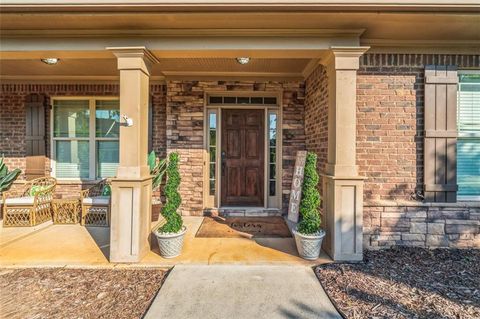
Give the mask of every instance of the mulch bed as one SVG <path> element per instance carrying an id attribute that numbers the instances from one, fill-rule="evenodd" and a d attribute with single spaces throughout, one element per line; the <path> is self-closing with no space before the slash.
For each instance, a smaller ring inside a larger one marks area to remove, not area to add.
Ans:
<path id="1" fill-rule="evenodd" d="M 327 293 L 346 318 L 480 318 L 480 250 L 448 250 L 444 249 L 430 250 L 406 247 L 380 251 L 366 251 L 364 262 L 355 264 L 330 264 L 318 266 L 315 271 Z"/>
<path id="2" fill-rule="evenodd" d="M 162 284 L 167 270 L 157 269 L 77 269 L 53 268 L 37 269 L 0 269 L 0 305 L 1 313 L 0 317 L 5 318 L 39 319 L 48 318 L 126 318 L 130 319 L 141 318 Z"/>

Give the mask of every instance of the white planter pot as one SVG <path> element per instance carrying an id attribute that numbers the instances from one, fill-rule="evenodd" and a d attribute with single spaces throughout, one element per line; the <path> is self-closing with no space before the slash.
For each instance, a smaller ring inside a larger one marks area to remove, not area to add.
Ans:
<path id="1" fill-rule="evenodd" d="M 294 234 L 297 250 L 300 256 L 301 257 L 308 260 L 316 260 L 319 256 L 323 239 L 325 236 L 325 231 L 320 229 L 317 233 L 308 235 L 302 234 L 297 231 L 296 225 L 292 230 L 293 235 Z"/>
<path id="2" fill-rule="evenodd" d="M 177 233 L 162 233 L 155 231 L 154 233 L 157 239 L 160 252 L 160 255 L 165 258 L 173 258 L 179 256 L 182 250 L 184 239 L 185 234 L 187 229 L 184 225 L 181 230 Z"/>

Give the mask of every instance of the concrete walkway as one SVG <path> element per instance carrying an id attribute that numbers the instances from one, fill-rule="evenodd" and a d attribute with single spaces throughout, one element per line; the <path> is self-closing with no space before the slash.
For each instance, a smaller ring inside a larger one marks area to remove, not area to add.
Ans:
<path id="1" fill-rule="evenodd" d="M 179 265 L 172 270 L 144 318 L 149 319 L 167 318 L 172 319 L 196 318 L 207 319 L 220 318 L 235 319 L 246 318 L 250 319 L 305 318 L 341 318 L 331 303 L 318 281 L 312 269 L 304 266 L 256 266 L 222 265 L 199 266 L 187 265 Z"/>

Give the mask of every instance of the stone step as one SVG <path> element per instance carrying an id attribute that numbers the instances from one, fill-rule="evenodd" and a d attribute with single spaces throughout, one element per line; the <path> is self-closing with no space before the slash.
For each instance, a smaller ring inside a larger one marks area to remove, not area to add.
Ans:
<path id="1" fill-rule="evenodd" d="M 283 213 L 281 209 L 274 208 L 250 207 L 249 208 L 225 207 L 226 208 L 212 209 L 207 209 L 204 211 L 205 215 L 210 216 L 233 217 L 262 217 L 279 216 L 283 216 Z"/>

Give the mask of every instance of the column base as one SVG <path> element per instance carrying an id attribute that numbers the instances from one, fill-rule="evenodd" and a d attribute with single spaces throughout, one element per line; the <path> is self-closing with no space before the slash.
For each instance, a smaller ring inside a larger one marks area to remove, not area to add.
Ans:
<path id="1" fill-rule="evenodd" d="M 111 224 L 110 235 L 110 262 L 134 263 L 139 261 L 143 258 L 150 248 L 149 241 L 151 222 L 151 205 L 152 191 L 151 176 L 143 179 L 113 179 L 111 184 L 112 190 Z"/>
<path id="2" fill-rule="evenodd" d="M 323 226 L 326 231 L 326 235 L 323 245 L 323 249 L 336 261 L 362 261 L 363 255 L 363 177 L 342 177 L 327 175 L 323 175 L 324 203 L 324 219 Z"/>

